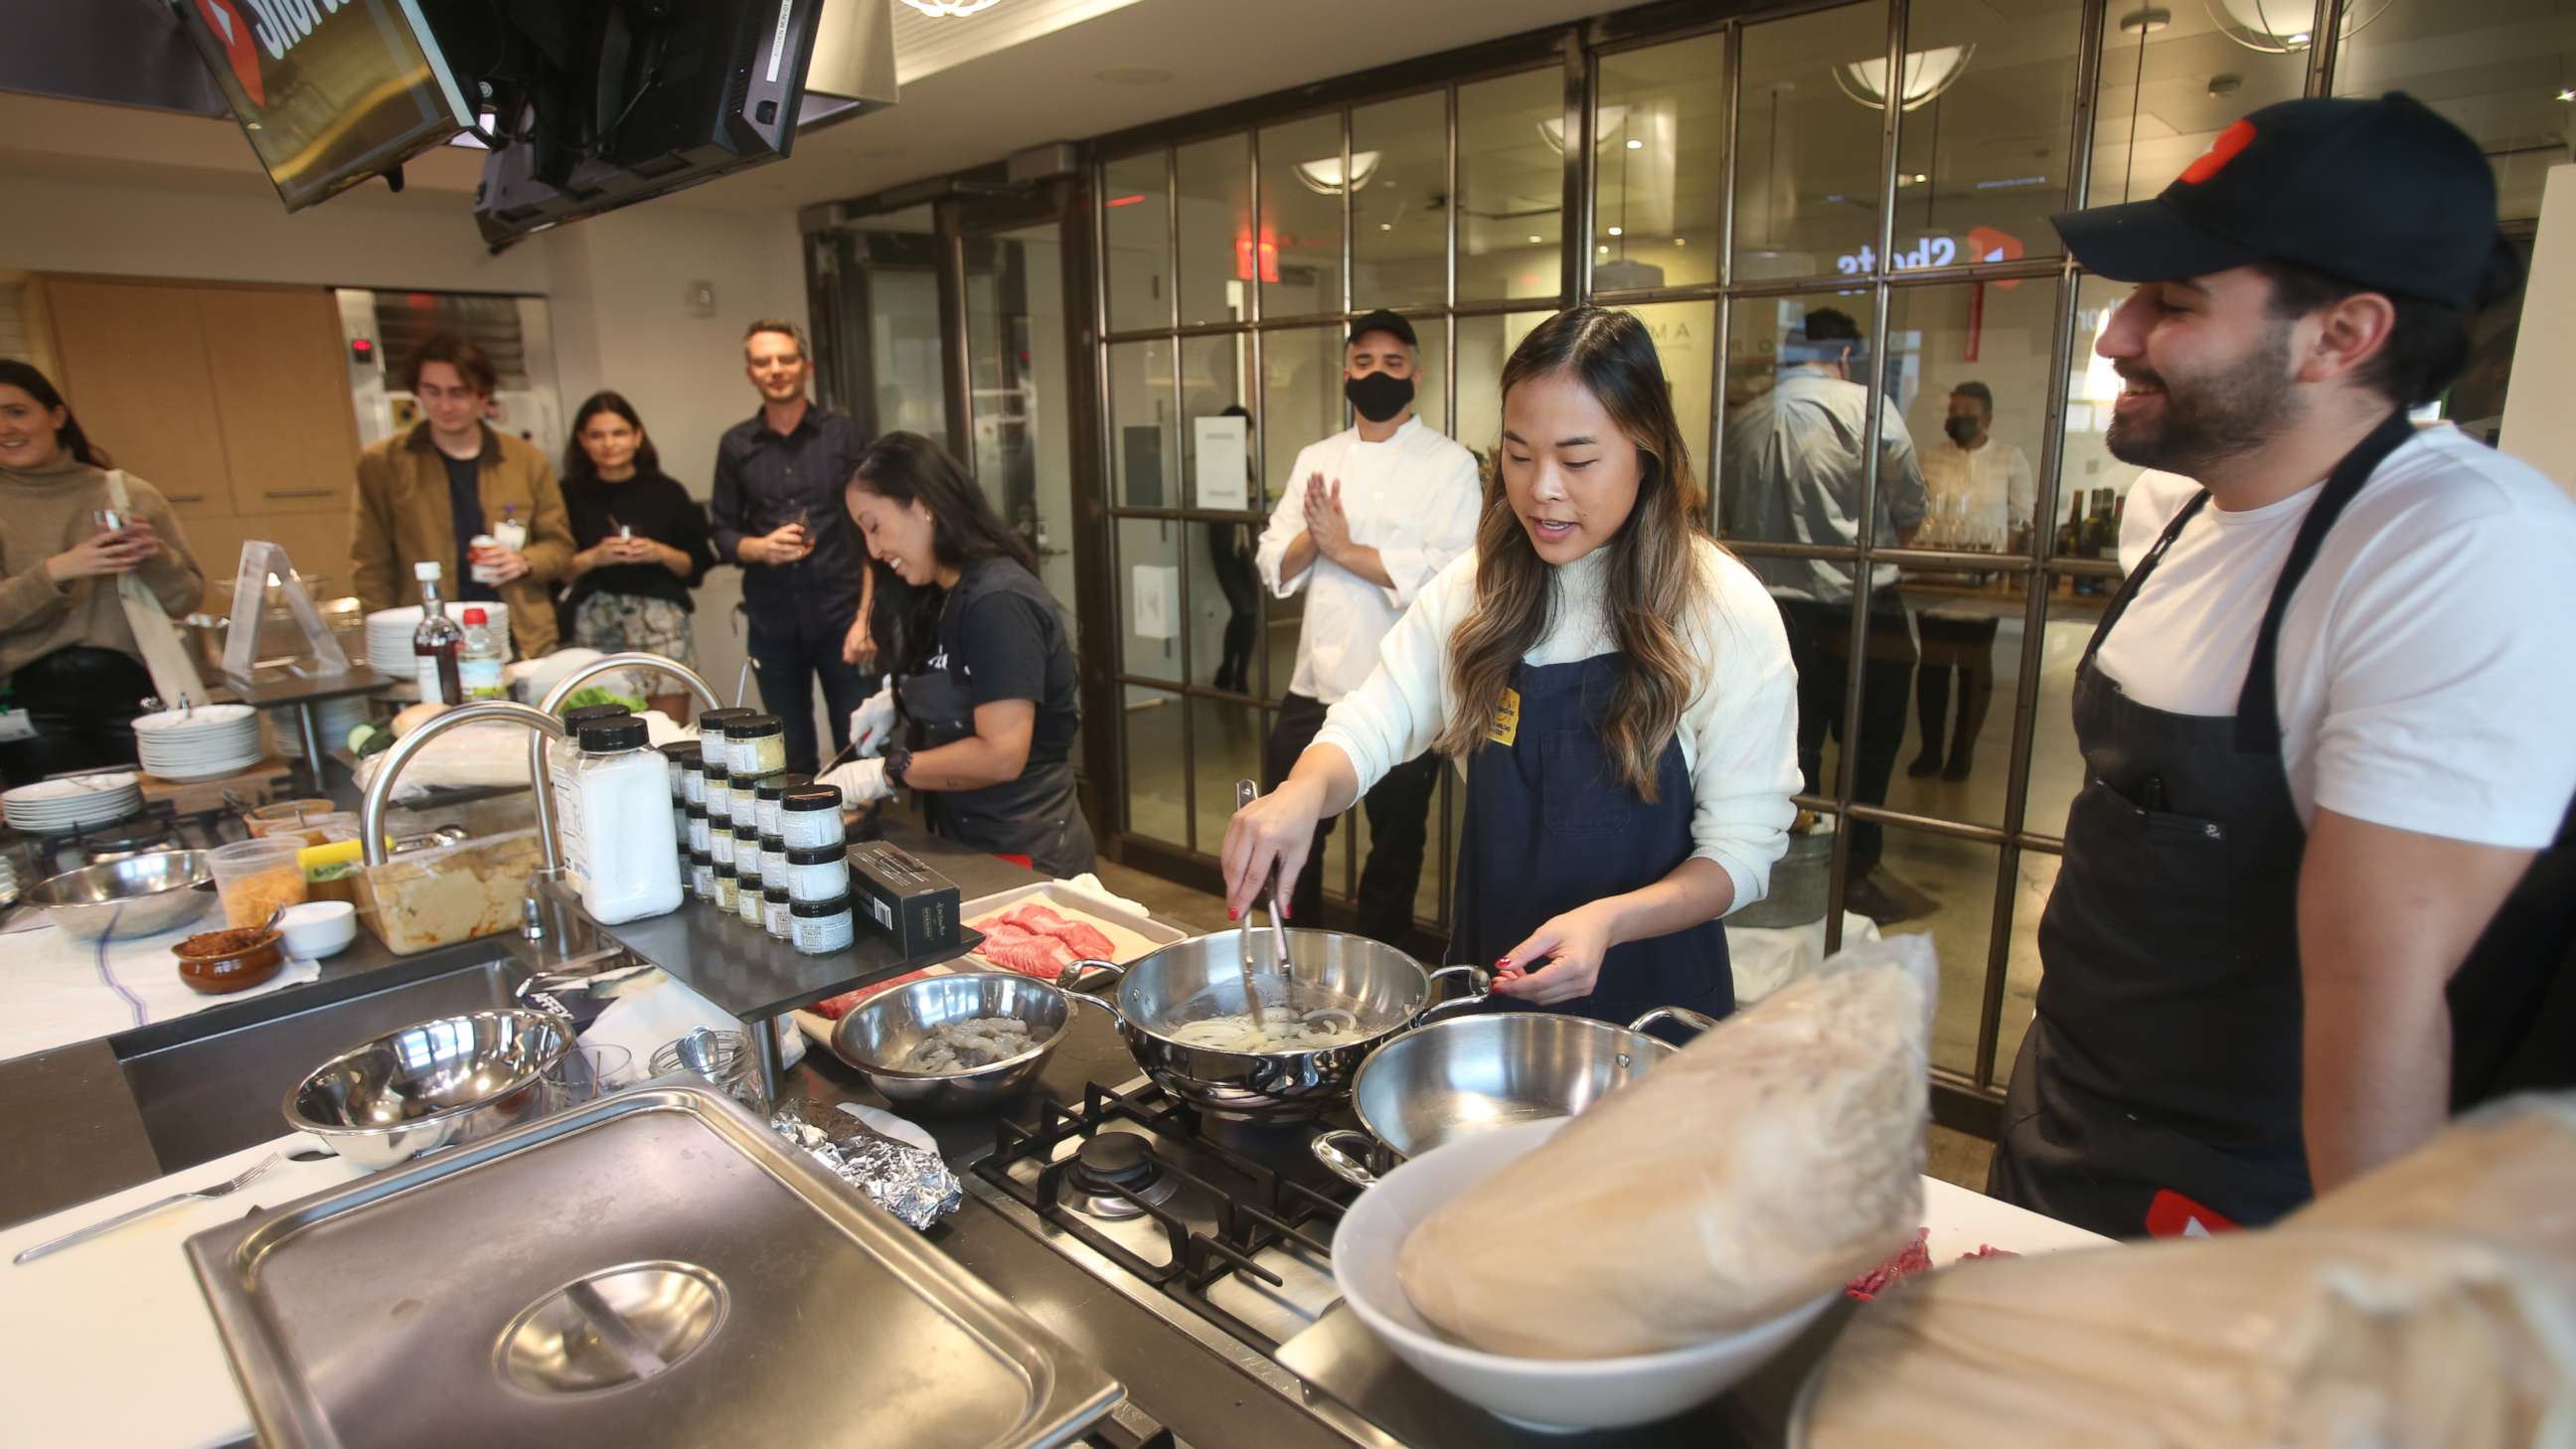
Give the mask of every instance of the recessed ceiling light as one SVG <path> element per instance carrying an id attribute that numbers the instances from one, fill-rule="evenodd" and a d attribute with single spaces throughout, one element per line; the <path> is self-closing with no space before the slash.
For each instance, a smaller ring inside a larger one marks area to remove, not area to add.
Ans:
<path id="1" fill-rule="evenodd" d="M 1388 222 L 1382 222 L 1378 224 L 1378 229 L 1382 231 L 1391 231 L 1392 227 L 1392 223 Z"/>
<path id="2" fill-rule="evenodd" d="M 1095 72 L 1095 79 L 1112 85 L 1141 86 L 1162 84 L 1172 79 L 1172 71 L 1158 67 L 1139 65 L 1122 65 L 1105 68 Z"/>
<path id="3" fill-rule="evenodd" d="M 1644 143 L 1641 139 L 1631 138 L 1626 143 L 1626 148 L 1630 150 L 1638 150 L 1643 149 Z"/>
<path id="4" fill-rule="evenodd" d="M 1672 245 L 1678 247 L 1686 245 L 1686 238 L 1676 237 L 1672 239 Z"/>
<path id="5" fill-rule="evenodd" d="M 1615 237 L 1623 234 L 1623 228 L 1615 225 L 1608 228 L 1608 234 Z"/>
<path id="6" fill-rule="evenodd" d="M 2560 102 L 2576 103 L 2576 87 L 2563 87 L 2556 92 L 2555 99 Z"/>
<path id="7" fill-rule="evenodd" d="M 1540 244 L 1543 240 L 1541 235 L 1537 234 L 1530 234 L 1527 239 L 1530 244 Z"/>

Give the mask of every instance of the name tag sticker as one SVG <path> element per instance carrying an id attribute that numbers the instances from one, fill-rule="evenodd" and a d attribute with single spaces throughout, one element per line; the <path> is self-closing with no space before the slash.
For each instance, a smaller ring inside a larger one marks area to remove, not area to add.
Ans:
<path id="1" fill-rule="evenodd" d="M 1515 743 L 1520 710 L 1520 701 L 1516 690 L 1506 688 L 1496 707 L 1492 724 L 1487 737 L 1490 741 L 1509 747 Z"/>

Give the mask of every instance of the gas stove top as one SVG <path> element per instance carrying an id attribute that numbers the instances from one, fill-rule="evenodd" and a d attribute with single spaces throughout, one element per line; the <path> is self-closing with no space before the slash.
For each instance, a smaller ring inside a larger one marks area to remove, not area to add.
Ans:
<path id="1" fill-rule="evenodd" d="M 1203 1116 L 1140 1077 L 1116 1088 L 1087 1083 L 1079 1103 L 1039 1100 L 1031 1124 L 1002 1120 L 993 1147 L 963 1169 L 966 1189 L 1047 1246 L 1302 1408 L 1349 1443 L 1376 1449 L 1495 1449 L 1500 1446 L 1620 1445 L 1730 1449 L 1775 1445 L 1809 1355 L 1795 1350 L 1727 1398 L 1671 1421 L 1634 1430 L 1575 1435 L 1550 1434 L 1509 1425 L 1455 1399 L 1414 1374 L 1339 1304 L 1330 1260 L 1332 1235 L 1355 1192 L 1312 1158 L 1311 1138 L 1334 1121 L 1264 1128 Z"/>

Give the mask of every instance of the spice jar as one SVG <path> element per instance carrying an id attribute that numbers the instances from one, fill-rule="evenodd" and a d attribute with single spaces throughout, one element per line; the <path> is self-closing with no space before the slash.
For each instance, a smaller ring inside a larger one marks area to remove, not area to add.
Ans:
<path id="1" fill-rule="evenodd" d="M 703 807 L 698 805 L 685 806 L 686 821 L 685 825 L 687 848 L 694 855 L 706 855 L 712 852 L 710 821 Z"/>
<path id="2" fill-rule="evenodd" d="M 763 893 L 756 879 L 743 877 L 738 868 L 737 876 L 736 915 L 746 924 L 756 929 L 763 926 Z"/>
<path id="3" fill-rule="evenodd" d="M 739 859 L 736 853 L 737 837 L 730 829 L 716 829 L 711 826 L 710 836 L 714 863 L 731 871 L 737 864 Z"/>
<path id="4" fill-rule="evenodd" d="M 756 794 L 757 781 L 747 781 L 738 775 L 731 780 L 732 788 L 730 798 L 730 823 L 735 829 L 756 831 L 758 800 Z"/>
<path id="5" fill-rule="evenodd" d="M 756 826 L 763 837 L 780 836 L 781 799 L 787 790 L 808 785 L 812 782 L 812 776 L 799 773 L 780 773 L 762 777 L 755 786 Z"/>
<path id="6" fill-rule="evenodd" d="M 694 850 L 691 855 L 691 874 L 692 892 L 699 900 L 713 900 L 715 890 L 712 858 L 708 852 Z"/>
<path id="7" fill-rule="evenodd" d="M 851 947 L 854 937 L 849 898 L 846 893 L 832 900 L 790 903 L 790 938 L 797 951 L 806 954 L 819 954 Z"/>
<path id="8" fill-rule="evenodd" d="M 729 773 L 722 765 L 710 762 L 705 767 L 705 804 L 711 819 L 729 819 L 731 811 L 731 794 Z"/>
<path id="9" fill-rule="evenodd" d="M 693 756 L 682 767 L 682 778 L 683 803 L 689 806 L 703 809 L 705 805 L 705 778 L 703 765 Z"/>
<path id="10" fill-rule="evenodd" d="M 755 832 L 739 829 L 732 832 L 734 863 L 738 878 L 754 889 L 758 889 L 763 875 L 758 837 Z"/>
<path id="11" fill-rule="evenodd" d="M 699 766 L 701 746 L 695 741 L 680 741 L 656 747 L 668 765 L 670 793 L 675 804 L 687 804 L 686 776 L 690 770 Z"/>
<path id="12" fill-rule="evenodd" d="M 847 843 L 842 815 L 842 795 L 838 786 L 808 785 L 783 792 L 780 804 L 780 837 L 790 850 L 822 849 L 837 847 Z"/>
<path id="13" fill-rule="evenodd" d="M 738 881 L 732 866 L 720 862 L 714 865 L 714 903 L 720 912 L 733 913 L 738 912 Z"/>
<path id="14" fill-rule="evenodd" d="M 731 721 L 727 726 L 728 768 L 735 775 L 757 777 L 786 769 L 782 719 L 774 714 L 756 714 Z"/>
<path id="15" fill-rule="evenodd" d="M 763 924 L 768 936 L 787 941 L 791 936 L 791 922 L 790 901 L 784 887 L 770 887 L 763 892 Z"/>
<path id="16" fill-rule="evenodd" d="M 761 868 L 765 887 L 773 885 L 783 887 L 786 876 L 786 848 L 782 840 L 776 836 L 764 834 L 760 840 Z"/>
<path id="17" fill-rule="evenodd" d="M 784 882 L 792 902 L 802 903 L 846 897 L 848 890 L 848 855 L 846 846 L 834 846 L 816 850 L 790 850 L 786 853 Z"/>

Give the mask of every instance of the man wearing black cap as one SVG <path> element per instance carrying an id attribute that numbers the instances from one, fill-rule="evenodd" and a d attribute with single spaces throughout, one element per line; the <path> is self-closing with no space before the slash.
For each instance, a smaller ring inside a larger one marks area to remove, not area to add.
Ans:
<path id="1" fill-rule="evenodd" d="M 1365 681 L 1377 664 L 1382 640 L 1425 583 L 1473 544 L 1482 494 L 1475 455 L 1415 417 L 1416 334 L 1408 320 L 1381 308 L 1354 322 L 1346 348 L 1345 393 L 1358 419 L 1353 427 L 1301 449 L 1256 551 L 1257 568 L 1276 598 L 1308 591 L 1293 675 L 1265 753 L 1265 786 L 1285 778 L 1322 725 L 1328 708 Z M 1426 812 L 1437 781 L 1437 760 L 1429 754 L 1394 769 L 1365 796 L 1371 847 L 1358 884 L 1358 927 L 1364 935 L 1396 944 L 1411 925 L 1426 835 Z M 1327 817 L 1290 896 L 1290 919 L 1320 922 L 1323 841 L 1335 824 Z"/>
<path id="2" fill-rule="evenodd" d="M 2436 397 L 2464 361 L 2469 310 L 2508 291 L 2516 268 L 2497 235 L 2492 175 L 2475 142 L 2409 97 L 2283 102 L 2240 120 L 2156 199 L 2059 216 L 2056 225 L 2079 264 L 2136 286 L 2097 344 L 2125 382 L 2105 441 L 2121 460 L 2197 479 L 2106 613 L 2078 669 L 2073 712 L 2088 779 L 2069 816 L 2062 867 L 2038 932 L 2043 971 L 2035 1019 L 2014 1068 L 1990 1193 L 2105 1233 L 2165 1235 L 2263 1223 L 2420 1143 L 2457 1104 L 2568 1074 L 2576 1049 L 2543 1024 L 2565 1008 L 2570 897 L 2562 839 L 2576 776 L 2576 505 L 2537 472 L 2446 427 L 2416 430 L 2405 409 Z"/>

